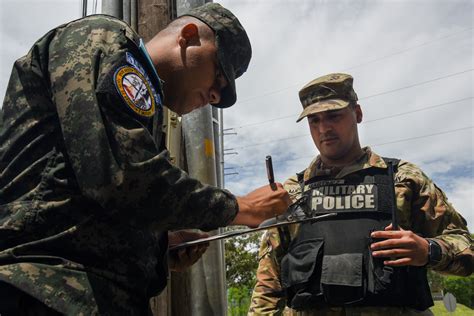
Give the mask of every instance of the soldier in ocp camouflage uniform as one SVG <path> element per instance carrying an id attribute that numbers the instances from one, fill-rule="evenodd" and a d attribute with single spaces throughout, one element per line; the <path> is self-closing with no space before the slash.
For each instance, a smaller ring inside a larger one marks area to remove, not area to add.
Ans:
<path id="1" fill-rule="evenodd" d="M 429 306 L 432 301 L 427 286 L 424 266 L 440 272 L 468 277 L 474 270 L 474 246 L 465 220 L 448 201 L 443 191 L 415 165 L 403 160 L 396 162 L 395 179 L 396 213 L 401 230 L 392 230 L 391 226 L 365 231 L 363 226 L 378 215 L 364 216 L 361 210 L 368 211 L 373 208 L 382 213 L 376 203 L 382 203 L 383 197 L 363 194 L 364 188 L 372 189 L 372 185 L 354 185 L 355 190 L 348 194 L 348 186 L 340 185 L 350 183 L 350 178 L 359 174 L 386 177 L 390 159 L 379 156 L 368 147 L 361 148 L 356 125 L 362 121 L 362 112 L 352 85 L 354 79 L 348 74 L 330 74 L 311 81 L 300 92 L 300 98 L 304 109 L 298 121 L 307 116 L 312 137 L 320 153 L 304 172 L 288 179 L 284 184 L 294 202 L 302 196 L 302 185 L 312 203 L 313 210 L 321 212 L 338 212 L 335 218 L 309 224 L 295 224 L 283 229 L 270 229 L 263 237 L 260 250 L 256 284 L 250 306 L 249 315 L 362 315 L 430 315 Z M 415 280 L 404 280 L 408 285 L 393 289 L 394 296 L 375 295 L 376 290 L 370 287 L 371 278 L 360 277 L 372 273 L 376 261 L 380 263 L 381 271 L 393 271 L 393 268 L 411 270 Z M 356 243 L 358 238 L 365 249 L 361 255 L 347 251 L 347 244 Z M 360 202 L 366 197 L 371 198 L 357 205 L 352 199 L 360 188 Z M 356 258 L 361 258 L 363 268 L 354 268 Z M 416 305 L 425 300 L 423 307 L 416 310 L 410 304 Z M 354 296 L 354 289 L 358 289 L 366 295 Z M 346 211 L 353 211 L 356 215 L 347 215 Z M 391 223 L 391 218 L 385 217 L 386 223 Z M 408 301 L 407 305 L 403 306 L 402 299 Z M 285 308 L 287 304 L 297 309 Z M 337 260 L 341 257 L 349 260 Z"/>
<path id="2" fill-rule="evenodd" d="M 180 115 L 210 103 L 221 108 L 232 106 L 236 100 L 235 79 L 245 72 L 251 57 L 251 47 L 244 29 L 233 14 L 217 4 L 207 4 L 174 21 L 145 45 L 128 25 L 112 17 L 97 15 L 71 22 L 54 29 L 37 41 L 28 54 L 15 62 L 1 112 L 0 131 L 0 315 L 30 314 L 107 315 L 143 315 L 149 313 L 148 300 L 164 288 L 167 280 L 168 230 L 191 228 L 210 230 L 233 223 L 254 226 L 264 219 L 286 210 L 290 198 L 280 184 L 275 192 L 267 185 L 240 198 L 224 190 L 202 184 L 171 164 L 161 141 L 162 103 Z M 192 255 L 176 254 L 172 258 L 193 262 L 202 252 Z M 195 235 L 170 234 L 173 244 Z M 170 267 L 182 267 L 178 261 Z"/>

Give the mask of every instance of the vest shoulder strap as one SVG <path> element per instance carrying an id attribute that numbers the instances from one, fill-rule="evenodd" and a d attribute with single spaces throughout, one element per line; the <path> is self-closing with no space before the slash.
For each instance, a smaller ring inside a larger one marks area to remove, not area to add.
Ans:
<path id="1" fill-rule="evenodd" d="M 283 227 L 278 227 L 278 231 L 280 239 L 280 247 L 283 253 L 286 253 L 289 248 L 289 245 L 291 241 L 291 236 L 289 231 L 288 226 L 281 226 Z M 299 184 L 301 189 L 301 194 L 304 190 L 304 174 L 306 170 L 306 169 L 302 171 L 297 173 L 296 172 L 297 178 L 297 180 Z"/>
<path id="2" fill-rule="evenodd" d="M 398 165 L 400 161 L 400 159 L 394 158 L 382 157 L 382 158 L 387 164 L 391 164 L 393 167 L 393 171 L 396 172 L 398 168 Z"/>

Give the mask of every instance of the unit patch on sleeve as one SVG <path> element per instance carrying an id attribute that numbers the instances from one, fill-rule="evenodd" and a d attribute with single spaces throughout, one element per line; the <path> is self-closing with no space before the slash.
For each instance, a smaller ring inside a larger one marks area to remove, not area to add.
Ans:
<path id="1" fill-rule="evenodd" d="M 139 115 L 147 118 L 153 116 L 156 107 L 155 92 L 148 78 L 139 70 L 135 67 L 131 66 L 124 66 L 119 68 L 118 68 L 114 75 L 114 82 L 117 89 L 129 108 Z"/>

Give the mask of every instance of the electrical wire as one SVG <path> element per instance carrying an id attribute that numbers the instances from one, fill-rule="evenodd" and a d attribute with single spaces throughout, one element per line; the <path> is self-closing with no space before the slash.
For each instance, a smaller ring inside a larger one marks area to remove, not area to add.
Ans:
<path id="1" fill-rule="evenodd" d="M 474 29 L 474 27 L 469 27 L 456 32 L 445 35 L 438 38 L 427 41 L 407 48 L 396 52 L 361 63 L 357 65 L 352 66 L 342 69 L 342 71 L 352 70 L 353 69 L 373 63 L 395 56 L 423 46 L 445 39 L 470 30 Z M 281 92 L 289 89 L 294 87 L 303 85 L 305 83 L 299 83 L 292 85 L 275 90 L 270 91 L 266 93 L 248 98 L 238 102 L 237 104 L 246 103 L 255 99 L 267 96 Z"/>
<path id="2" fill-rule="evenodd" d="M 466 130 L 474 128 L 474 126 L 469 126 L 456 129 L 435 133 L 407 138 L 392 141 L 384 142 L 372 145 L 370 147 L 379 147 L 391 144 L 398 143 L 415 140 L 425 138 L 442 135 Z M 313 156 L 298 156 L 286 159 L 280 160 L 276 159 L 273 160 L 274 164 L 280 163 L 307 158 L 313 158 L 316 156 L 312 155 Z M 246 165 L 236 165 L 235 168 L 238 169 L 245 169 L 257 166 L 264 166 L 260 163 L 256 164 Z"/>
<path id="3" fill-rule="evenodd" d="M 364 121 L 362 123 L 363 125 L 374 122 L 393 118 L 418 112 L 430 110 L 440 107 L 461 102 L 463 101 L 472 100 L 474 97 L 470 97 L 464 98 L 451 101 L 442 103 L 421 108 L 396 114 L 378 118 L 372 120 Z M 253 147 L 264 145 L 271 143 L 279 142 L 299 138 L 310 136 L 310 134 L 305 134 L 292 136 L 284 138 L 267 141 L 262 143 L 258 143 L 246 145 L 238 147 L 234 147 L 233 150 L 244 149 L 244 148 Z"/>
<path id="4" fill-rule="evenodd" d="M 469 72 L 473 71 L 474 69 L 468 69 L 463 71 L 450 74 L 435 78 L 420 82 L 416 83 L 406 86 L 370 95 L 359 98 L 359 100 L 364 100 L 369 99 L 373 97 L 379 96 L 395 92 L 430 83 L 444 79 L 460 75 Z M 246 127 L 253 126 L 273 121 L 289 118 L 291 117 L 296 118 L 298 117 L 298 114 L 291 114 L 293 115 L 288 115 L 271 119 L 242 125 L 230 128 L 226 128 L 226 130 L 234 129 L 238 129 Z"/>

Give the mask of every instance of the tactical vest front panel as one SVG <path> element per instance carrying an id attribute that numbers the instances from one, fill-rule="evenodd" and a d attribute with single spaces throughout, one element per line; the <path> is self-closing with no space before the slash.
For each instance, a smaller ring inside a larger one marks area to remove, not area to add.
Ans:
<path id="1" fill-rule="evenodd" d="M 298 233 L 288 246 L 288 252 L 281 260 L 281 283 L 287 294 L 287 305 L 297 310 L 328 306 L 405 306 L 423 310 L 433 305 L 424 268 L 414 267 L 393 268 L 383 265 L 384 258 L 374 258 L 371 254 L 370 246 L 374 241 L 370 236 L 371 231 L 382 230 L 391 223 L 394 204 L 393 180 L 388 174 L 387 169 L 369 168 L 341 179 L 323 179 L 319 177 L 305 182 L 303 195 L 306 199 L 305 212 L 314 215 L 337 212 L 337 216 L 329 219 L 301 224 Z"/>

